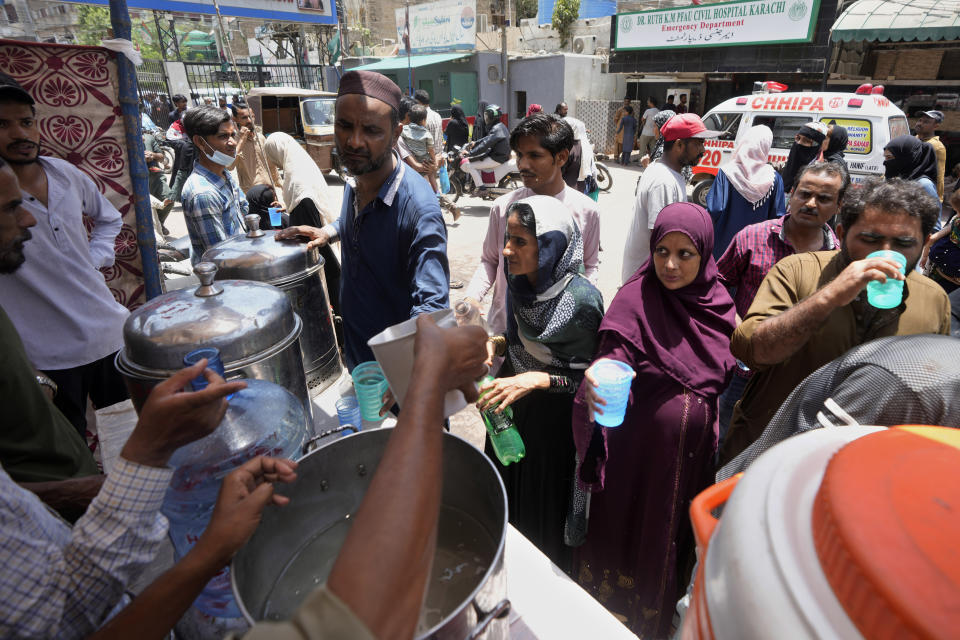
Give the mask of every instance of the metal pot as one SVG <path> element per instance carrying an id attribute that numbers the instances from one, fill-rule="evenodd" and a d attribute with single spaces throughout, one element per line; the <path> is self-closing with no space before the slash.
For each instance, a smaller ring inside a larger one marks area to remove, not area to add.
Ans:
<path id="1" fill-rule="evenodd" d="M 304 327 L 300 342 L 308 387 L 312 395 L 317 395 L 339 378 L 342 371 L 324 273 L 324 260 L 316 247 L 307 251 L 305 243 L 294 241 L 275 241 L 273 231 L 259 230 L 260 217 L 252 214 L 244 217 L 248 228 L 247 234 L 231 237 L 204 252 L 203 261 L 218 264 L 217 279 L 240 279 L 268 283 L 284 291 L 289 299 L 295 312 L 303 319 Z"/>
<path id="2" fill-rule="evenodd" d="M 217 270 L 214 264 L 201 262 L 193 269 L 202 284 L 194 290 L 178 290 L 152 299 L 132 313 L 124 324 L 124 348 L 117 353 L 115 364 L 124 379 L 135 407 L 139 411 L 152 387 L 183 368 L 183 357 L 198 346 L 218 348 L 228 378 L 251 378 L 271 381 L 290 391 L 301 401 L 312 425 L 312 407 L 304 373 L 299 341 L 302 329 L 301 320 L 293 311 L 288 297 L 276 288 L 262 283 L 236 280 L 214 282 Z"/>
<path id="3" fill-rule="evenodd" d="M 291 499 L 283 509 L 267 509 L 255 534 L 234 558 L 230 569 L 234 592 L 243 615 L 250 622 L 288 617 L 315 585 L 325 581 L 348 529 L 350 515 L 356 512 L 371 482 L 393 429 L 378 429 L 345 436 L 316 450 L 299 461 L 296 481 L 290 485 L 278 485 L 275 490 Z M 455 546 L 464 540 L 483 538 L 486 550 L 477 554 L 491 558 L 475 571 L 464 570 L 472 579 L 456 587 L 465 597 L 452 597 L 456 605 L 442 608 L 448 614 L 421 625 L 416 637 L 444 640 L 473 638 L 496 639 L 509 637 L 504 550 L 507 522 L 507 503 L 503 483 L 489 459 L 469 443 L 448 433 L 443 433 L 443 483 L 439 540 L 440 547 Z M 451 559 L 438 550 L 425 607 L 431 606 L 432 595 L 442 595 L 446 577 L 437 581 L 436 576 Z M 454 516 L 463 526 L 462 538 L 445 535 L 445 518 Z M 293 590 L 288 580 L 290 575 L 298 575 L 307 588 Z M 463 531 L 474 531 L 478 536 L 467 535 Z"/>

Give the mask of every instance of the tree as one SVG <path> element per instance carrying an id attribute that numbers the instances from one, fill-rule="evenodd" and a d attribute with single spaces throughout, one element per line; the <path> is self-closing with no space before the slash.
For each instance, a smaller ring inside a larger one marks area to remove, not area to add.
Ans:
<path id="1" fill-rule="evenodd" d="M 556 0 L 552 20 L 552 27 L 560 36 L 560 45 L 562 49 L 569 43 L 573 24 L 577 20 L 580 6 L 580 0 Z"/>
<path id="2" fill-rule="evenodd" d="M 100 6 L 88 5 L 79 5 L 78 10 L 78 25 L 75 30 L 75 36 L 78 43 L 88 45 L 99 45 L 101 40 L 113 37 L 109 8 Z M 155 25 L 142 21 L 138 23 L 135 19 L 132 23 L 132 41 L 145 59 L 161 59 L 162 57 L 157 46 L 158 39 Z"/>
<path id="3" fill-rule="evenodd" d="M 517 22 L 522 19 L 535 18 L 538 13 L 538 0 L 517 0 L 516 8 L 517 14 Z"/>

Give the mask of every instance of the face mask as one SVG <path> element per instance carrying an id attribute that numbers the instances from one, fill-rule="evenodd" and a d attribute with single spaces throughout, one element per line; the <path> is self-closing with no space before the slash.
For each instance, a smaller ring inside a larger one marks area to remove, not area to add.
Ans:
<path id="1" fill-rule="evenodd" d="M 218 150 L 214 150 L 210 147 L 213 152 L 212 155 L 205 152 L 203 152 L 207 159 L 212 162 L 221 166 L 226 167 L 233 163 L 235 159 L 234 157 L 222 152 Z M 204 143 L 209 147 L 210 145 L 204 139 Z"/>

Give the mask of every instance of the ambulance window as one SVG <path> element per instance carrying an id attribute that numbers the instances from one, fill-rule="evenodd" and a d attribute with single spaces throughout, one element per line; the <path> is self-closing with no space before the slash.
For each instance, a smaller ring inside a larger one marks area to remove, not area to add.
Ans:
<path id="1" fill-rule="evenodd" d="M 888 124 L 889 122 L 890 139 L 903 135 L 908 135 L 911 133 L 907 119 L 902 116 L 895 116 L 889 118 Z"/>
<path id="2" fill-rule="evenodd" d="M 764 125 L 770 128 L 773 133 L 773 141 L 772 148 L 777 149 L 790 149 L 794 141 L 795 137 L 801 126 L 812 120 L 808 117 L 800 116 L 779 116 L 757 115 L 753 118 L 752 126 Z"/>
<path id="3" fill-rule="evenodd" d="M 742 114 L 736 113 L 711 113 L 704 119 L 704 123 L 707 129 L 722 132 L 718 139 L 722 140 L 735 140 L 736 138 L 741 119 Z"/>
<path id="4" fill-rule="evenodd" d="M 847 130 L 848 138 L 848 142 L 843 154 L 856 154 L 863 155 L 871 153 L 872 149 L 872 123 L 869 119 L 851 118 L 841 118 L 829 116 L 821 119 L 822 122 L 828 125 L 838 125 L 842 126 Z"/>

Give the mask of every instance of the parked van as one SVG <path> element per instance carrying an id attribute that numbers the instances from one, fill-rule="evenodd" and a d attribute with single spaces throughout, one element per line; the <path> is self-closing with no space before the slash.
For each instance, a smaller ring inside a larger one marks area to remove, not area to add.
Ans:
<path id="1" fill-rule="evenodd" d="M 882 94 L 882 88 L 863 85 L 857 93 L 833 92 L 759 93 L 729 99 L 710 110 L 703 118 L 706 128 L 723 132 L 718 139 L 705 140 L 705 152 L 699 164 L 694 168 L 691 183 L 695 185 L 692 200 L 704 206 L 718 168 L 731 161 L 736 143 L 751 126 L 766 125 L 773 131 L 773 143 L 768 160 L 775 165 L 785 163 L 796 133 L 803 124 L 815 120 L 846 127 L 849 138 L 844 154 L 853 182 L 860 182 L 868 176 L 884 174 L 883 148 L 894 137 L 911 133 L 907 118 L 901 110 Z"/>
<path id="2" fill-rule="evenodd" d="M 298 140 L 324 174 L 333 168 L 341 174 L 339 159 L 334 151 L 334 116 L 337 93 L 288 87 L 257 87 L 247 92 L 247 101 L 254 113 L 256 122 L 261 125 L 265 136 L 278 131 L 285 132 Z"/>

